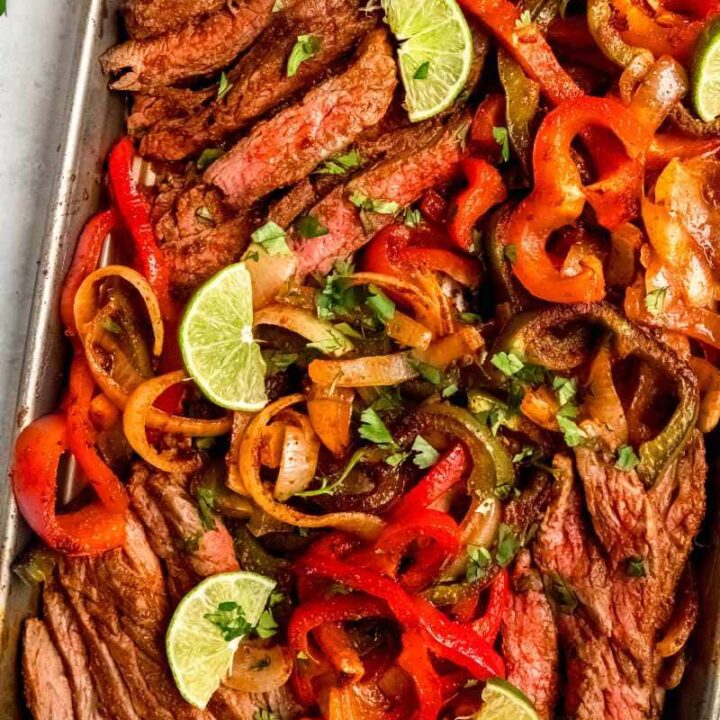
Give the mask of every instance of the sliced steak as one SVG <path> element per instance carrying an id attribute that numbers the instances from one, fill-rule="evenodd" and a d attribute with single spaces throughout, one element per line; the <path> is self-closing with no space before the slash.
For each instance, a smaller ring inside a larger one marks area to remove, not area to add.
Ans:
<path id="1" fill-rule="evenodd" d="M 172 289 L 178 295 L 184 298 L 206 280 L 224 267 L 238 259 L 247 242 L 251 220 L 245 215 L 238 215 L 224 204 L 220 190 L 206 185 L 196 185 L 187 189 L 175 186 L 159 196 L 155 203 L 153 215 L 160 215 L 155 224 L 156 234 L 170 264 Z"/>
<path id="2" fill-rule="evenodd" d="M 365 129 L 378 123 L 389 108 L 397 84 L 396 67 L 388 35 L 383 29 L 370 34 L 361 48 L 357 59 L 346 72 L 327 81 L 307 94 L 301 103 L 278 113 L 275 117 L 254 127 L 251 133 L 208 169 L 204 177 L 205 181 L 221 189 L 231 204 L 241 207 L 248 207 L 274 189 L 292 184 L 302 179 L 322 161 L 351 144 Z"/>
<path id="3" fill-rule="evenodd" d="M 153 94 L 137 94 L 133 96 L 132 110 L 128 117 L 127 124 L 128 132 L 132 135 L 137 135 L 162 120 L 168 118 L 182 117 L 199 110 L 217 94 L 217 87 L 206 88 L 199 90 L 194 90 L 183 88 L 168 87 L 154 89 Z"/>
<path id="4" fill-rule="evenodd" d="M 140 151 L 143 156 L 169 160 L 179 160 L 223 141 L 282 102 L 306 89 L 323 75 L 331 65 L 343 57 L 376 22 L 372 15 L 359 11 L 357 0 L 301 0 L 273 16 L 272 23 L 255 44 L 228 74 L 233 86 L 225 97 L 204 108 L 180 118 L 169 117 L 153 126 L 142 141 Z M 316 55 L 301 64 L 293 77 L 287 77 L 287 62 L 299 35 L 311 34 L 321 39 L 321 46 Z"/>
<path id="5" fill-rule="evenodd" d="M 25 622 L 23 638 L 22 667 L 27 704 L 35 720 L 75 720 L 70 686 L 59 654 L 44 622 L 34 617 Z"/>
<path id="6" fill-rule="evenodd" d="M 54 581 L 45 585 L 43 592 L 43 605 L 45 620 L 57 648 L 62 658 L 71 690 L 76 720 L 103 720 L 109 717 L 99 709 L 99 699 L 91 673 L 87 650 L 83 641 L 80 627 L 74 613 Z"/>
<path id="7" fill-rule="evenodd" d="M 269 21 L 274 0 L 241 0 L 205 18 L 192 21 L 182 28 L 159 37 L 146 40 L 130 40 L 111 49 L 101 57 L 101 64 L 104 72 L 111 77 L 111 88 L 117 90 L 140 91 L 159 86 L 171 85 L 182 80 L 211 74 L 228 65 L 255 40 Z"/>
<path id="8" fill-rule="evenodd" d="M 507 679 L 529 697 L 542 720 L 550 720 L 553 716 L 558 697 L 558 648 L 557 631 L 551 606 L 546 596 L 540 574 L 531 566 L 530 551 L 522 551 L 517 559 L 511 577 L 511 596 L 509 606 L 502 622 L 502 646 L 507 669 Z"/>
<path id="9" fill-rule="evenodd" d="M 575 453 L 590 519 L 585 516 L 582 498 L 568 458 L 558 460 L 558 493 L 543 522 L 535 547 L 535 558 L 546 577 L 556 607 L 558 627 L 569 670 L 564 711 L 569 717 L 581 720 L 611 719 L 640 720 L 659 717 L 657 688 L 660 661 L 654 644 L 672 614 L 676 588 L 704 511 L 704 481 L 706 470 L 702 437 L 698 433 L 681 458 L 677 459 L 648 492 L 636 474 L 615 470 L 612 455 L 580 447 Z"/>
<path id="10" fill-rule="evenodd" d="M 337 260 L 344 259 L 361 247 L 381 228 L 392 221 L 393 216 L 364 212 L 364 224 L 358 209 L 348 198 L 356 193 L 369 199 L 394 202 L 403 208 L 419 198 L 425 190 L 452 179 L 457 171 L 457 165 L 462 155 L 469 117 L 464 111 L 450 118 L 445 125 L 430 124 L 433 130 L 427 138 L 427 128 L 418 127 L 415 131 L 420 142 L 411 149 L 366 171 L 350 181 L 346 186 L 336 189 L 310 211 L 329 230 L 326 235 L 310 239 L 292 238 L 293 246 L 298 258 L 298 276 L 302 278 L 314 271 L 327 272 Z"/>
<path id="11" fill-rule="evenodd" d="M 227 4 L 228 0 L 128 0 L 122 9 L 126 28 L 133 39 L 142 39 L 163 34 L 171 30 L 178 28 L 201 15 L 215 12 Z"/>

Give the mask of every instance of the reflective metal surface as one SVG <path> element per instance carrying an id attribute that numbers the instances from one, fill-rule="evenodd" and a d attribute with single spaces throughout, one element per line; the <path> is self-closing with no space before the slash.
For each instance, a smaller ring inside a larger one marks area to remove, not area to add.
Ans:
<path id="1" fill-rule="evenodd" d="M 97 59 L 118 37 L 117 11 L 121 0 L 74 0 L 82 26 L 75 35 L 79 40 L 72 66 L 57 68 L 57 72 L 71 73 L 74 90 L 68 99 L 64 114 L 56 120 L 63 123 L 65 141 L 62 148 L 62 160 L 57 177 L 47 179 L 54 187 L 40 259 L 16 415 L 19 430 L 30 421 L 55 408 L 62 391 L 64 366 L 67 358 L 67 345 L 63 339 L 57 312 L 60 287 L 72 257 L 76 241 L 84 223 L 99 206 L 102 198 L 102 165 L 112 141 L 122 133 L 124 117 L 122 100 L 108 92 Z M 711 496 L 707 529 L 707 548 L 701 550 L 699 581 L 701 596 L 701 617 L 692 642 L 693 656 L 681 688 L 668 695 L 664 717 L 668 720 L 719 720 L 720 714 L 720 528 L 717 498 Z M 0 719 L 15 720 L 25 717 L 21 699 L 22 688 L 18 659 L 18 641 L 23 619 L 38 611 L 37 596 L 12 573 L 12 563 L 28 542 L 31 536 L 15 508 L 9 483 L 0 483 Z"/>

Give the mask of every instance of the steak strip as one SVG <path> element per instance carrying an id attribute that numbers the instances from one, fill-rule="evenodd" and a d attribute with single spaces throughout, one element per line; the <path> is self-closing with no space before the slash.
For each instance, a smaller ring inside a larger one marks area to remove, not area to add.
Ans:
<path id="1" fill-rule="evenodd" d="M 233 149 L 213 164 L 205 173 L 204 180 L 222 190 L 231 204 L 246 208 L 275 189 L 292 184 L 302 179 L 322 161 L 351 144 L 364 130 L 377 124 L 390 106 L 397 83 L 395 63 L 387 34 L 384 30 L 377 30 L 369 35 L 361 48 L 357 59 L 346 72 L 327 81 L 307 94 L 301 103 L 282 111 L 271 119 L 255 126 L 249 136 L 240 141 Z"/>
<path id="2" fill-rule="evenodd" d="M 220 10 L 229 0 L 128 0 L 123 7 L 123 14 L 126 27 L 131 38 L 136 39 L 144 39 L 162 34 L 180 27 L 190 21 L 202 15 L 211 13 Z"/>
<path id="3" fill-rule="evenodd" d="M 228 76 L 233 86 L 224 98 L 181 118 L 168 118 L 157 123 L 142 140 L 140 151 L 143 156 L 168 160 L 179 160 L 221 142 L 285 100 L 306 89 L 326 72 L 329 66 L 347 53 L 358 40 L 375 25 L 372 15 L 359 12 L 357 0 L 301 0 L 280 13 L 275 14 L 271 24 L 254 45 L 230 72 Z M 287 62 L 299 35 L 311 34 L 321 39 L 321 46 L 316 55 L 302 63 L 293 77 L 287 76 Z"/>
<path id="4" fill-rule="evenodd" d="M 291 239 L 298 258 L 298 277 L 303 278 L 313 271 L 328 272 L 336 261 L 344 259 L 368 242 L 377 231 L 393 221 L 393 215 L 365 212 L 364 222 L 357 207 L 348 198 L 355 193 L 372 200 L 395 202 L 400 207 L 408 206 L 420 197 L 425 190 L 451 180 L 456 174 L 470 120 L 466 112 L 460 112 L 438 128 L 424 144 L 379 164 L 350 181 L 346 186 L 338 188 L 316 205 L 309 213 L 328 229 L 327 235 L 304 240 L 295 234 Z"/>
<path id="5" fill-rule="evenodd" d="M 131 40 L 112 48 L 101 57 L 102 70 L 112 78 L 110 88 L 117 90 L 136 91 L 147 90 L 157 86 L 171 85 L 182 80 L 211 74 L 228 65 L 257 38 L 269 21 L 274 0 L 244 0 L 203 19 L 195 20 L 180 29 L 159 37 L 147 40 Z"/>

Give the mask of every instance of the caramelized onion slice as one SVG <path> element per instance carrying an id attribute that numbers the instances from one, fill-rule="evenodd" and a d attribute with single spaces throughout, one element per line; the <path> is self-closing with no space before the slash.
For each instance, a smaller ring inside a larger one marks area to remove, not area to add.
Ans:
<path id="1" fill-rule="evenodd" d="M 287 649 L 278 645 L 269 645 L 264 641 L 243 641 L 239 646 L 234 656 L 231 674 L 223 681 L 224 685 L 245 693 L 269 693 L 285 685 L 293 670 L 293 660 Z"/>
<path id="2" fill-rule="evenodd" d="M 260 475 L 260 460 L 264 430 L 277 414 L 305 400 L 304 395 L 296 394 L 282 398 L 267 406 L 256 415 L 248 426 L 241 443 L 239 467 L 244 486 L 252 498 L 263 511 L 281 521 L 295 526 L 312 528 L 333 527 L 367 537 L 375 537 L 385 524 L 380 518 L 363 513 L 332 513 L 318 516 L 308 515 L 289 506 L 275 501 L 271 489 L 266 487 Z"/>
<path id="3" fill-rule="evenodd" d="M 389 386 L 398 384 L 418 376 L 418 372 L 409 352 L 400 352 L 381 356 L 371 356 L 346 360 L 315 360 L 310 363 L 308 370 L 311 380 L 318 385 L 350 388 L 363 387 Z"/>

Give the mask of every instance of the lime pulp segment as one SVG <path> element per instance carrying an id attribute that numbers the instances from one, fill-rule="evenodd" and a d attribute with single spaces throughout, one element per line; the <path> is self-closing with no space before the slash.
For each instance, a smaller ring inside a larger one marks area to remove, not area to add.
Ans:
<path id="1" fill-rule="evenodd" d="M 703 121 L 708 122 L 715 120 L 720 114 L 720 19 L 716 19 L 708 24 L 698 40 L 694 55 L 692 73 L 693 97 L 693 104 L 698 115 Z"/>
<path id="2" fill-rule="evenodd" d="M 498 678 L 489 679 L 482 693 L 483 707 L 475 716 L 474 720 L 539 720 L 538 714 L 529 699 L 518 689 L 506 681 Z"/>

